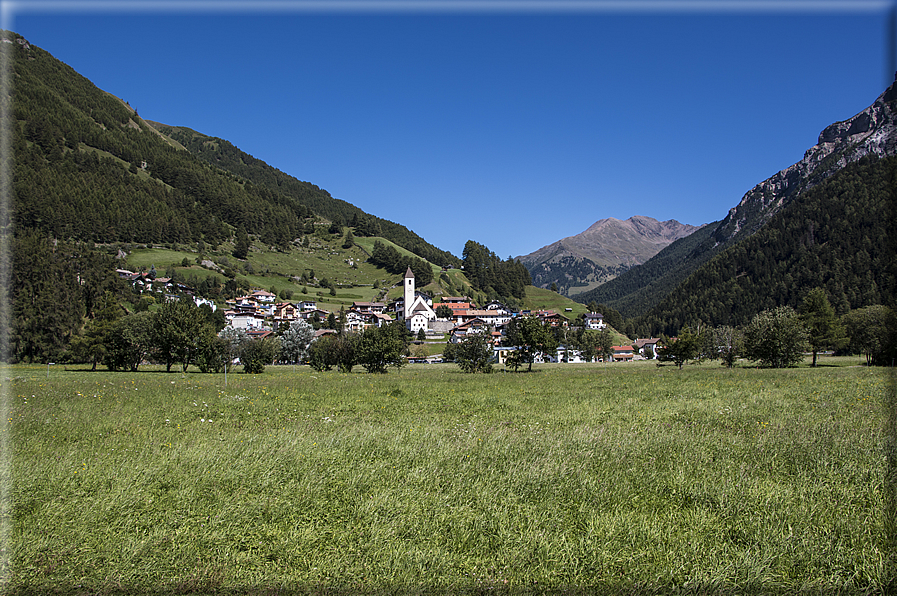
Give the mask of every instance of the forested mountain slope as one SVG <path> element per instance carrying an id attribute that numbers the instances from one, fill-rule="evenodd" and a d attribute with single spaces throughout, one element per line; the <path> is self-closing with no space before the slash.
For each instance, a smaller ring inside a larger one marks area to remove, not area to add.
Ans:
<path id="1" fill-rule="evenodd" d="M 185 127 L 148 122 L 153 127 L 181 144 L 200 159 L 234 174 L 258 186 L 281 193 L 298 201 L 326 219 L 355 227 L 356 235 L 371 236 L 381 236 L 433 263 L 446 266 L 460 266 L 459 258 L 428 243 L 422 238 L 402 225 L 369 214 L 348 202 L 334 198 L 326 191 L 308 182 L 301 181 L 240 150 L 227 140 L 208 136 Z"/>
<path id="2" fill-rule="evenodd" d="M 797 307 L 810 289 L 823 287 L 837 313 L 841 315 L 851 309 L 892 302 L 897 290 L 897 249 L 894 231 L 897 220 L 897 157 L 880 158 L 869 156 L 847 166 L 821 184 L 801 193 L 773 216 L 754 234 L 722 251 L 699 268 L 633 325 L 632 332 L 646 335 L 660 333 L 675 334 L 684 326 L 701 322 L 712 325 L 726 324 L 735 326 L 745 324 L 759 311 L 782 305 Z"/>
<path id="3" fill-rule="evenodd" d="M 13 173 L 14 223 L 17 231 L 33 229 L 57 238 L 99 242 L 195 242 L 201 240 L 214 246 L 233 234 L 230 226 L 241 227 L 273 244 L 286 244 L 301 232 L 304 219 L 312 215 L 311 210 L 284 196 L 237 182 L 236 178 L 204 163 L 151 129 L 129 106 L 94 86 L 91 82 L 38 47 L 32 46 L 20 37 L 6 33 L 15 43 L 11 44 L 12 92 L 12 147 L 15 160 Z"/>
<path id="4" fill-rule="evenodd" d="M 605 302 L 628 317 L 642 317 L 663 300 L 680 283 L 719 253 L 763 229 L 768 222 L 804 193 L 824 183 L 847 166 L 865 158 L 882 158 L 897 154 L 897 84 L 892 84 L 870 107 L 847 120 L 830 125 L 820 133 L 817 144 L 806 151 L 803 159 L 760 183 L 746 193 L 737 206 L 716 226 L 710 225 L 700 231 L 701 242 L 683 251 L 684 245 L 672 245 L 647 262 L 627 272 L 625 279 L 621 276 L 594 290 L 575 296 L 578 302 Z M 664 251 L 677 251 L 678 259 L 670 259 L 671 253 Z M 668 266 L 660 266 L 663 259 Z M 692 241 L 699 239 L 694 233 Z"/>
<path id="5" fill-rule="evenodd" d="M 529 269 L 535 285 L 546 288 L 556 283 L 559 293 L 572 295 L 610 280 L 632 267 L 645 262 L 669 244 L 694 232 L 698 227 L 671 220 L 661 222 L 651 217 L 634 216 L 622 221 L 615 218 L 601 219 L 579 234 L 564 238 L 529 254 L 517 258 Z"/>
<path id="6" fill-rule="evenodd" d="M 236 149 L 228 142 L 215 138 L 217 161 L 209 159 L 208 150 L 198 150 L 196 144 L 207 147 L 209 138 L 175 129 L 183 143 L 162 134 L 143 120 L 132 107 L 100 89 L 59 60 L 13 33 L 5 32 L 12 67 L 12 150 L 16 158 L 13 171 L 14 223 L 16 230 L 38 230 L 55 238 L 101 243 L 119 242 L 142 243 L 169 242 L 219 244 L 241 229 L 267 244 L 284 248 L 303 234 L 308 219 L 317 218 L 368 225 L 372 235 L 381 235 L 439 264 L 459 265 L 460 259 L 429 244 L 405 227 L 371 216 L 309 183 L 301 182 Z M 199 156 L 184 149 L 188 144 Z"/>
<path id="7" fill-rule="evenodd" d="M 670 292 L 690 273 L 713 255 L 709 252 L 703 252 L 704 260 L 696 251 L 711 235 L 719 222 L 714 222 L 699 229 L 690 235 L 673 242 L 647 261 L 622 273 L 614 279 L 592 290 L 575 296 L 575 301 L 585 303 L 593 302 L 610 305 L 625 317 L 631 317 L 637 314 L 646 312 L 662 297 Z"/>

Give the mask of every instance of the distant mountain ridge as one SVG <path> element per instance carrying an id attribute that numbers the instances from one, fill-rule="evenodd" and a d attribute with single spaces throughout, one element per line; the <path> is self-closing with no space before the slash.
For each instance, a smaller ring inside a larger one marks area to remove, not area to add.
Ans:
<path id="1" fill-rule="evenodd" d="M 673 220 L 661 221 L 645 216 L 633 216 L 626 220 L 607 218 L 599 220 L 579 234 L 565 238 L 518 258 L 529 269 L 535 286 L 548 287 L 555 282 L 561 294 L 575 294 L 576 288 L 582 290 L 602 284 L 634 266 L 643 263 L 673 242 L 691 234 L 700 228 Z"/>

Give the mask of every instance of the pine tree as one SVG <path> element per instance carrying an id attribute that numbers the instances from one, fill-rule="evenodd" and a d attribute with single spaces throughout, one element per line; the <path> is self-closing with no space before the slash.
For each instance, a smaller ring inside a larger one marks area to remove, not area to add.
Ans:
<path id="1" fill-rule="evenodd" d="M 814 288 L 804 297 L 801 307 L 801 318 L 808 331 L 808 342 L 813 355 L 812 360 L 812 366 L 816 366 L 818 352 L 822 350 L 843 347 L 848 341 L 845 335 L 844 329 L 828 299 L 823 288 Z"/>

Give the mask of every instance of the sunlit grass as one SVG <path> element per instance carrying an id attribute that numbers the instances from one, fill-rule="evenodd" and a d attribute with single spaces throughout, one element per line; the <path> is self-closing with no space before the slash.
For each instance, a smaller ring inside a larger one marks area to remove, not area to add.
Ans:
<path id="1" fill-rule="evenodd" d="M 184 592 L 239 591 L 438 592 L 553 589 L 668 592 L 675 588 L 701 592 L 885 592 L 894 560 L 884 526 L 886 457 L 883 435 L 887 371 L 854 367 L 784 370 L 608 365 L 543 366 L 533 374 L 463 375 L 454 365 L 418 365 L 385 375 L 318 373 L 302 367 L 269 367 L 263 376 L 221 375 L 81 372 L 13 366 L 7 425 L 13 447 L 11 592 Z"/>

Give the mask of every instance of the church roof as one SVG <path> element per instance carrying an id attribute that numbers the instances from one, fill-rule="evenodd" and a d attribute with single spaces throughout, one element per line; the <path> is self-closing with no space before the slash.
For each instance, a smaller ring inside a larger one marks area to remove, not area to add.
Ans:
<path id="1" fill-rule="evenodd" d="M 413 278 L 415 277 L 410 266 L 409 266 L 404 276 L 405 279 L 409 278 Z"/>

